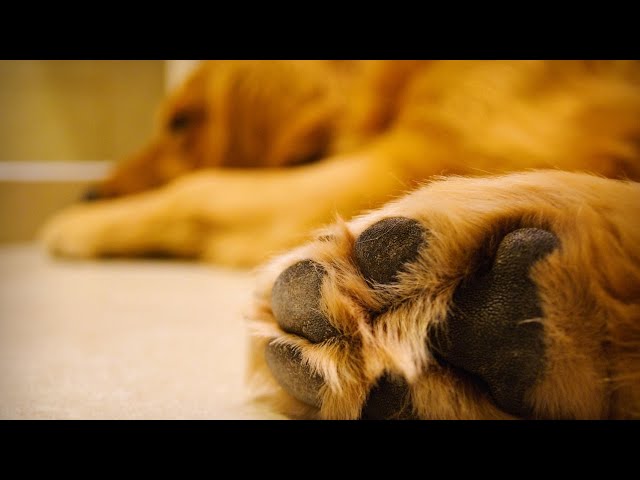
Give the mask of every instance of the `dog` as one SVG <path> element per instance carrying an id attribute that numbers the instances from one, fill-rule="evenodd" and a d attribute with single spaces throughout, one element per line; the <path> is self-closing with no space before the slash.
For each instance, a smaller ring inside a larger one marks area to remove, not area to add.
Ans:
<path id="1" fill-rule="evenodd" d="M 122 162 L 109 178 L 87 191 L 86 200 L 59 213 L 43 228 L 43 241 L 51 253 L 71 257 L 160 254 L 200 259 L 229 266 L 254 266 L 264 262 L 252 316 L 252 384 L 257 397 L 294 418 L 631 418 L 640 417 L 640 191 L 640 64 L 631 61 L 213 61 L 204 63 L 163 106 L 155 139 L 145 149 Z"/>

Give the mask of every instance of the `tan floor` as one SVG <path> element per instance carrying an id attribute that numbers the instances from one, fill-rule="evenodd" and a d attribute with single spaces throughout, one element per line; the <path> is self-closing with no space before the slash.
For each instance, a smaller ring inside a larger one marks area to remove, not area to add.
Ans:
<path id="1" fill-rule="evenodd" d="M 252 282 L 250 273 L 218 269 L 209 266 L 176 262 L 144 261 L 66 262 L 53 260 L 33 245 L 11 245 L 0 248 L 0 419 L 263 419 L 280 417 L 247 403 L 244 382 L 246 335 L 242 314 L 251 295 Z"/>

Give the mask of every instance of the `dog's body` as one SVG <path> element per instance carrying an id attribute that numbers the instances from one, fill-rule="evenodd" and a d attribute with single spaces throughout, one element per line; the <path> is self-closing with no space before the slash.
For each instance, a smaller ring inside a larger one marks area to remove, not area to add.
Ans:
<path id="1" fill-rule="evenodd" d="M 545 168 L 552 170 L 488 179 L 454 179 L 428 186 L 380 210 L 328 230 L 328 236 L 271 262 L 259 294 L 255 370 L 269 387 L 287 413 L 338 418 L 408 415 L 422 418 L 533 417 L 626 417 L 639 415 L 640 229 L 636 214 L 640 200 L 637 184 L 570 172 L 586 172 L 613 179 L 640 180 L 640 62 L 446 61 L 216 61 L 203 64 L 164 107 L 156 139 L 89 193 L 97 202 L 72 206 L 48 223 L 43 235 L 50 251 L 69 256 L 128 255 L 159 253 L 198 258 L 233 266 L 255 265 L 272 254 L 301 243 L 313 229 L 339 216 L 348 219 L 400 196 L 436 176 L 483 176 Z M 544 315 L 546 332 L 508 354 L 528 353 L 539 367 L 522 378 L 494 357 L 490 368 L 427 335 L 437 325 L 454 324 L 459 338 L 474 307 L 499 303 L 503 313 L 487 322 L 506 332 L 504 312 L 526 311 L 518 322 Z M 327 319 L 298 324 L 283 286 L 314 280 L 302 295 L 314 298 L 312 307 Z M 515 296 L 505 308 L 498 265 L 503 251 L 519 276 L 525 306 Z M 391 266 L 390 250 L 412 253 L 378 281 L 371 257 Z M 480 377 L 489 387 L 488 391 L 444 369 L 442 361 Z M 505 368 L 517 386 L 515 399 L 492 373 Z M 588 278 L 582 289 L 560 288 L 572 275 Z M 526 261 L 510 250 L 515 243 L 533 256 Z M 374 233 L 388 216 L 395 227 Z M 403 239 L 384 240 L 397 227 Z M 497 258 L 495 266 L 484 265 L 478 258 Z M 462 314 L 446 314 L 460 303 Z"/>
<path id="2" fill-rule="evenodd" d="M 74 207 L 49 224 L 44 238 L 52 250 L 72 256 L 131 255 L 155 252 L 201 258 L 226 265 L 255 265 L 270 254 L 302 242 L 311 229 L 334 219 L 336 213 L 346 218 L 383 204 L 437 174 L 480 175 L 541 168 L 585 171 L 616 178 L 639 179 L 640 68 L 636 62 L 548 62 L 536 61 L 452 62 L 374 61 L 356 62 L 216 61 L 204 64 L 164 105 L 156 138 L 138 154 L 122 162 L 112 176 L 93 190 L 91 197 L 121 199 Z"/>

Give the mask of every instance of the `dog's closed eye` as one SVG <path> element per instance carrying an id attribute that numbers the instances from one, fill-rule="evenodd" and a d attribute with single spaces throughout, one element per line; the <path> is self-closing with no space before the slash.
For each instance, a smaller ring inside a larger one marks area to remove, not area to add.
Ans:
<path id="1" fill-rule="evenodd" d="M 189 112 L 183 112 L 178 112 L 171 117 L 168 127 L 171 132 L 177 133 L 183 131 L 188 127 L 192 120 L 192 117 Z"/>
<path id="2" fill-rule="evenodd" d="M 168 128 L 170 132 L 175 133 L 181 133 L 188 129 L 200 120 L 203 116 L 202 112 L 198 110 L 180 110 L 170 117 L 168 124 Z"/>

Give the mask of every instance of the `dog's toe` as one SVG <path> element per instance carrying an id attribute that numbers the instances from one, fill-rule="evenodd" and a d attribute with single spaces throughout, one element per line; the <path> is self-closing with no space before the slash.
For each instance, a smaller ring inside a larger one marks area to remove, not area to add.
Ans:
<path id="1" fill-rule="evenodd" d="M 355 261 L 363 277 L 371 284 L 388 284 L 397 280 L 397 276 L 403 266 L 412 261 L 417 257 L 420 249 L 426 242 L 424 229 L 418 221 L 404 217 L 392 217 L 378 221 L 361 233 L 354 245 L 354 253 Z"/>
<path id="2" fill-rule="evenodd" d="M 370 391 L 362 411 L 362 419 L 369 420 L 392 419 L 412 419 L 411 406 L 411 402 L 409 392 L 409 385 L 403 377 L 386 373 L 380 378 L 377 383 Z"/>
<path id="3" fill-rule="evenodd" d="M 284 331 L 301 336 L 314 343 L 321 342 L 335 336 L 339 333 L 331 324 L 321 308 L 321 286 L 327 271 L 319 264 L 311 260 L 303 260 L 291 266 L 279 275 L 272 289 L 271 304 L 274 315 L 279 325 Z"/>
<path id="4" fill-rule="evenodd" d="M 274 376 L 281 386 L 292 396 L 306 404 L 319 408 L 321 405 L 320 390 L 324 383 L 322 377 L 318 374 L 312 371 L 308 364 L 304 362 L 298 350 L 293 346 L 272 341 L 267 345 L 265 353 L 266 361 Z"/>

